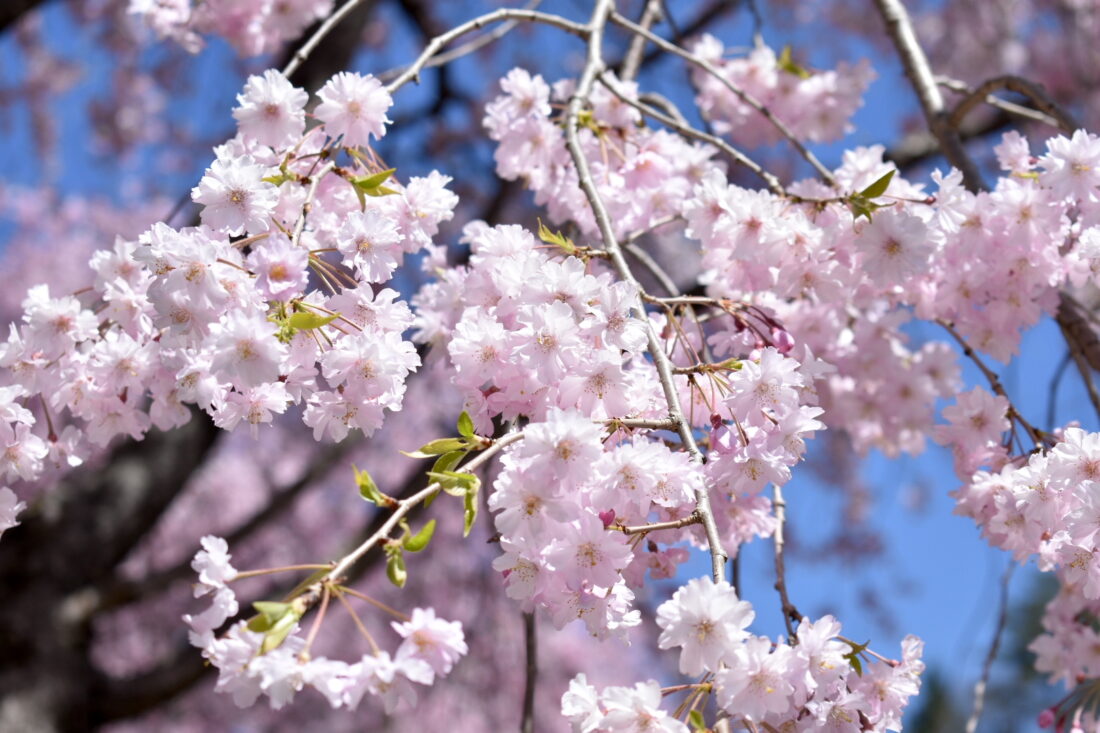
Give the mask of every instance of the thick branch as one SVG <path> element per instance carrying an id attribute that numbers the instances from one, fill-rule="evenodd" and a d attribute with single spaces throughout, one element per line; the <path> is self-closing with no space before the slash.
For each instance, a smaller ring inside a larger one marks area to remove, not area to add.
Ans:
<path id="1" fill-rule="evenodd" d="M 46 0 L 5 0 L 0 6 L 0 33 L 5 32 L 26 14 L 46 2 Z"/>
<path id="2" fill-rule="evenodd" d="M 909 16 L 901 0 L 873 0 L 886 25 L 887 32 L 899 54 L 905 72 L 918 98 L 929 128 L 949 162 L 963 174 L 964 182 L 968 190 L 976 192 L 982 188 L 981 174 L 966 152 L 956 129 L 952 126 L 945 110 L 944 101 L 926 56 L 917 39 Z"/>

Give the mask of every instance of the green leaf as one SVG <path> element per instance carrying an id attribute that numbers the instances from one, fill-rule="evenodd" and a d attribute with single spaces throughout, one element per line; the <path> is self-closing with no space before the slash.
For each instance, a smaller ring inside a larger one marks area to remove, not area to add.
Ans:
<path id="1" fill-rule="evenodd" d="M 436 520 L 432 519 L 416 534 L 406 538 L 403 543 L 404 549 L 410 552 L 419 552 L 426 548 L 432 538 L 436 524 Z"/>
<path id="2" fill-rule="evenodd" d="M 371 175 L 351 178 L 351 182 L 357 187 L 365 191 L 378 187 L 385 183 L 396 170 L 394 167 Z"/>
<path id="3" fill-rule="evenodd" d="M 284 171 L 276 175 L 262 178 L 262 181 L 270 183 L 278 187 L 283 183 L 289 181 L 297 180 L 297 176 L 296 174 Z"/>
<path id="4" fill-rule="evenodd" d="M 474 487 L 467 491 L 464 497 L 464 529 L 463 536 L 467 537 L 472 529 L 477 517 L 478 511 L 478 495 L 479 481 L 478 486 Z"/>
<path id="5" fill-rule="evenodd" d="M 441 472 L 428 472 L 428 476 L 432 481 L 437 482 L 444 491 L 454 496 L 461 496 L 470 492 L 471 487 L 480 487 L 480 482 L 474 474 L 449 471 Z"/>
<path id="6" fill-rule="evenodd" d="M 298 330 L 309 330 L 319 328 L 330 323 L 340 316 L 340 314 L 326 314 L 309 311 L 301 311 L 293 313 L 289 316 L 288 323 L 291 328 Z"/>
<path id="7" fill-rule="evenodd" d="M 392 545 L 398 549 L 392 551 L 387 547 L 387 563 L 386 572 L 389 579 L 396 587 L 403 588 L 407 579 L 407 573 L 400 545 Z"/>
<path id="8" fill-rule="evenodd" d="M 896 171 L 892 169 L 860 192 L 858 196 L 868 199 L 873 199 L 882 195 L 887 189 Z"/>
<path id="9" fill-rule="evenodd" d="M 566 237 L 560 232 L 553 232 L 542 223 L 541 218 L 538 221 L 539 226 L 538 235 L 541 241 L 550 244 L 555 245 L 562 249 L 568 254 L 574 254 L 577 248 L 573 241 Z"/>
<path id="10" fill-rule="evenodd" d="M 357 486 L 360 494 L 363 499 L 379 506 L 383 506 L 388 504 L 386 496 L 381 492 L 372 478 L 367 471 L 360 471 L 357 467 L 353 465 L 353 469 Z"/>
<path id="11" fill-rule="evenodd" d="M 702 711 L 697 710 L 691 710 L 689 714 L 689 722 L 694 730 L 699 731 L 705 731 L 707 728 Z"/>
<path id="12" fill-rule="evenodd" d="M 431 471 L 433 473 L 444 473 L 453 471 L 454 469 L 466 454 L 464 451 L 451 451 L 440 456 L 436 461 Z"/>
<path id="13" fill-rule="evenodd" d="M 431 441 L 413 452 L 407 452 L 401 451 L 404 455 L 415 458 L 423 458 L 447 453 L 458 450 L 464 450 L 466 446 L 466 442 L 458 438 L 444 438 Z"/>
<path id="14" fill-rule="evenodd" d="M 266 632 L 273 628 L 278 621 L 291 611 L 292 607 L 290 603 L 261 601 L 254 602 L 253 606 L 259 615 L 251 619 L 247 626 L 249 630 L 257 632 Z"/>
<path id="15" fill-rule="evenodd" d="M 397 193 L 396 191 L 383 185 L 396 170 L 391 168 L 385 171 L 366 176 L 348 178 L 359 200 L 361 210 L 365 210 L 366 196 L 378 197 Z"/>
<path id="16" fill-rule="evenodd" d="M 862 676 L 862 663 L 858 655 L 853 653 L 845 657 L 850 663 L 851 667 L 855 670 L 857 676 Z"/>
<path id="17" fill-rule="evenodd" d="M 857 222 L 861 216 L 865 216 L 870 222 L 872 219 L 872 213 L 879 209 L 888 207 L 890 205 L 877 204 L 858 194 L 850 197 L 846 202 L 853 215 Z"/>
<path id="18" fill-rule="evenodd" d="M 298 612 L 292 610 L 280 618 L 266 633 L 260 647 L 260 655 L 265 654 L 279 647 L 294 628 L 301 617 Z"/>
<path id="19" fill-rule="evenodd" d="M 791 47 L 788 45 L 783 48 L 780 56 L 777 62 L 777 67 L 802 79 L 806 79 L 812 76 L 811 72 L 806 69 L 793 60 Z"/>
<path id="20" fill-rule="evenodd" d="M 462 437 L 469 438 L 473 438 L 475 433 L 473 421 L 469 414 L 464 410 L 460 415 L 457 422 L 457 430 Z"/>

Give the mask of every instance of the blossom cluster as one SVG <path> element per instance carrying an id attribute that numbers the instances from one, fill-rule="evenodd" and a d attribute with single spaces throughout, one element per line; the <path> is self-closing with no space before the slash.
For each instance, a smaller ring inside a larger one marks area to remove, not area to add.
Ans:
<path id="1" fill-rule="evenodd" d="M 797 363 L 768 348 L 756 363 L 747 360 L 731 380 L 725 407 L 741 427 L 739 432 L 727 426 L 719 415 L 709 439 L 713 451 L 705 467 L 682 451 L 672 451 L 665 443 L 637 434 L 605 442 L 605 429 L 581 412 L 551 408 L 544 419 L 527 425 L 522 442 L 505 454 L 489 500 L 504 553 L 493 565 L 505 575 L 507 594 L 527 607 L 545 608 L 558 627 L 580 618 L 592 635 L 603 637 L 638 624 L 639 616 L 631 607 L 635 589 L 643 585 L 647 569 L 653 578 L 671 577 L 687 554 L 673 545 L 685 539 L 707 546 L 701 529 L 670 535 L 664 530 L 646 544 L 629 538 L 628 527 L 643 527 L 651 520 L 689 525 L 699 494 L 710 493 L 717 527 L 726 548 L 732 552 L 755 536 L 768 536 L 775 528 L 770 502 L 759 493 L 770 482 L 782 486 L 790 477 L 789 466 L 801 460 L 805 439 L 824 426 L 813 418 L 820 409 L 800 406 L 793 384 L 801 384 Z"/>
<path id="2" fill-rule="evenodd" d="M 277 50 L 281 44 L 299 37 L 310 25 L 328 16 L 333 8 L 334 0 L 205 0 L 198 2 L 191 0 L 129 0 L 128 12 L 137 16 L 161 38 L 171 39 L 192 53 L 198 52 L 203 46 L 202 34 L 215 34 L 228 40 L 243 56 L 256 56 Z"/>
<path id="3" fill-rule="evenodd" d="M 687 676 L 713 675 L 711 684 L 718 706 L 735 721 L 778 730 L 855 732 L 901 730 L 901 714 L 909 698 L 919 692 L 922 643 L 912 636 L 903 640 L 901 662 L 876 660 L 865 666 L 852 660 L 863 650 L 840 638 L 841 625 L 829 615 L 815 622 L 803 618 L 793 639 L 774 641 L 746 631 L 755 616 L 750 604 L 740 600 L 728 584 L 702 577 L 688 582 L 657 609 L 657 624 L 662 630 L 658 644 L 663 649 L 680 648 L 680 671 Z M 599 692 L 582 675 L 575 678 L 562 701 L 563 713 L 578 733 L 637 730 L 687 731 L 686 726 L 659 709 L 662 693 L 656 682 L 639 683 L 632 688 L 611 687 Z"/>
<path id="4" fill-rule="evenodd" d="M 1048 450 L 1032 453 L 1023 464 L 1008 463 L 997 472 L 978 471 L 956 493 L 959 512 L 976 520 L 989 543 L 1013 553 L 1020 562 L 1035 554 L 1041 570 L 1056 570 L 1063 583 L 1074 588 L 1088 600 L 1100 600 L 1100 566 L 1097 530 L 1100 513 L 1100 433 L 1089 433 L 1078 428 L 1066 428 L 1057 444 Z"/>
<path id="5" fill-rule="evenodd" d="M 551 407 L 580 409 L 598 419 L 648 411 L 658 387 L 652 366 L 638 358 L 646 347 L 645 325 L 630 314 L 637 291 L 576 256 L 554 257 L 524 228 L 512 225 L 488 227 L 475 222 L 465 229 L 471 253 L 468 265 L 446 270 L 437 282 L 426 285 L 412 301 L 417 310 L 417 340 L 445 346 L 455 373 L 452 378 L 478 428 L 490 431 L 491 419 L 499 415 L 510 421 L 521 415 L 540 421 Z"/>
<path id="6" fill-rule="evenodd" d="M 85 293 L 57 296 L 44 285 L 32 288 L 23 302 L 23 317 L 0 346 L 5 385 L 0 386 L 0 431 L 4 444 L 0 476 L 34 479 L 49 465 L 77 466 L 92 446 L 104 446 L 118 435 L 140 438 L 152 425 L 165 430 L 190 420 L 189 404 L 208 412 L 218 426 L 231 430 L 242 424 L 254 430 L 297 403 L 317 439 L 343 439 L 351 428 L 373 433 L 387 410 L 400 410 L 406 376 L 420 365 L 414 346 L 401 335 L 412 324 L 412 312 L 393 289 L 372 287 L 388 281 L 405 255 L 429 247 L 440 223 L 450 217 L 457 200 L 438 173 L 403 184 L 390 178 L 363 197 L 355 167 L 338 169 L 320 162 L 383 135 L 390 95 L 374 78 L 341 73 L 322 88 L 314 115 L 322 124 L 304 133 L 306 95 L 273 70 L 251 78 L 238 100 L 239 135 L 216 150 L 217 157 L 191 195 L 201 208 L 202 226 L 177 229 L 158 223 L 135 241 L 122 239 L 91 257 L 94 285 Z M 368 148 L 354 160 L 376 161 Z M 324 259 L 335 252 L 340 262 Z"/>
<path id="7" fill-rule="evenodd" d="M 721 165 L 712 158 L 717 151 L 711 146 L 692 142 L 667 131 L 641 126 L 641 114 L 604 86 L 598 86 L 591 95 L 591 107 L 579 132 L 580 146 L 589 160 L 592 176 L 618 236 L 624 237 L 633 232 L 648 230 L 678 213 L 704 171 Z M 559 107 L 573 92 L 573 80 L 560 80 L 552 88 L 540 77 L 517 67 L 501 79 L 502 94 L 487 105 L 483 123 L 491 139 L 499 143 L 494 154 L 498 175 L 507 180 L 523 180 L 553 222 L 573 221 L 588 235 L 596 234 L 595 219 L 579 185 L 579 179 L 567 149 L 561 119 L 552 114 L 554 104 Z M 609 71 L 604 77 L 612 88 L 631 100 L 637 97 L 636 83 L 620 82 Z"/>
<path id="8" fill-rule="evenodd" d="M 1061 680 L 1071 687 L 1084 678 L 1096 677 L 1100 669 L 1096 655 L 1097 615 L 1100 611 L 1100 445 L 1100 433 L 1089 433 L 1073 426 L 1064 430 L 1054 446 L 1012 461 L 1001 455 L 993 470 L 977 470 L 954 494 L 958 502 L 957 512 L 973 518 L 990 544 L 1012 553 L 1017 561 L 1024 562 L 1034 555 L 1040 570 L 1055 572 L 1061 584 L 1060 592 L 1048 605 L 1043 616 L 1043 633 L 1028 646 L 1036 655 L 1035 669 L 1049 674 L 1052 682 Z M 987 399 L 987 409 L 975 413 L 974 423 L 989 422 L 994 430 L 1004 428 L 1004 406 Z"/>
<path id="9" fill-rule="evenodd" d="M 219 637 L 214 633 L 240 611 L 235 593 L 228 584 L 239 575 L 230 562 L 226 540 L 209 535 L 202 539 L 202 548 L 191 563 L 199 578 L 194 590 L 196 598 L 212 594 L 212 603 L 202 614 L 183 616 L 190 629 L 190 642 L 201 649 L 204 658 L 219 671 L 216 690 L 230 695 L 239 707 L 250 707 L 261 695 L 267 697 L 272 708 L 277 710 L 289 703 L 302 688 L 310 686 L 322 694 L 333 708 L 356 709 L 365 694 L 380 696 L 387 713 L 394 712 L 403 702 L 413 706 L 417 698 L 417 685 L 430 685 L 450 672 L 457 660 L 468 652 L 461 624 L 438 618 L 433 609 L 414 609 L 410 617 L 391 625 L 402 641 L 393 654 L 377 648 L 353 662 L 309 655 L 309 642 L 298 633 L 299 611 L 291 604 L 276 604 L 286 607 L 268 632 L 252 630 L 249 621 L 238 621 Z"/>
<path id="10" fill-rule="evenodd" d="M 692 81 L 697 90 L 696 102 L 701 112 L 719 134 L 728 135 L 741 144 L 754 147 L 776 143 L 782 139 L 781 132 L 741 96 L 731 90 L 731 86 L 767 109 L 798 139 L 819 142 L 837 140 L 851 130 L 850 119 L 862 104 L 862 95 L 876 75 L 866 60 L 854 65 L 842 63 L 833 71 L 809 71 L 791 60 L 789 48 L 779 56 L 768 46 L 758 45 L 743 57 L 727 58 L 725 45 L 713 35 L 705 34 L 690 47 L 694 54 L 717 68 L 720 78 L 697 66 L 692 66 Z"/>

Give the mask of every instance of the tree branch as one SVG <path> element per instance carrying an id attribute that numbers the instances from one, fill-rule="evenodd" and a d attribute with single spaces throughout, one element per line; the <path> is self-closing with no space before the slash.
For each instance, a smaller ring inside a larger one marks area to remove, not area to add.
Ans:
<path id="1" fill-rule="evenodd" d="M 1052 119 L 1058 128 L 1067 134 L 1071 134 L 1080 127 L 1069 112 L 1053 101 L 1041 86 L 1019 76 L 1007 75 L 989 79 L 973 90 L 958 103 L 948 118 L 948 124 L 956 131 L 969 112 L 981 103 L 990 101 L 993 92 L 1003 89 L 1014 92 L 1028 98 L 1037 109 Z"/>
<path id="2" fill-rule="evenodd" d="M 622 279 L 634 288 L 637 295 L 632 309 L 646 328 L 648 349 L 654 361 L 669 410 L 669 417 L 675 424 L 684 448 L 694 461 L 702 463 L 703 457 L 695 441 L 691 428 L 683 414 L 675 384 L 670 361 L 664 351 L 644 308 L 640 295 L 641 289 L 626 260 L 612 228 L 610 218 L 592 178 L 590 168 L 579 141 L 579 119 L 582 109 L 587 103 L 597 77 L 603 70 L 602 46 L 603 32 L 614 11 L 612 0 L 598 0 L 586 30 L 588 37 L 588 50 L 585 66 L 566 110 L 565 125 L 566 145 L 578 174 L 578 180 L 591 208 L 607 253 L 616 271 Z M 702 518 L 711 554 L 713 578 L 717 582 L 724 580 L 727 555 L 722 547 L 706 487 L 696 490 L 696 508 Z"/>
<path id="3" fill-rule="evenodd" d="M 945 110 L 944 101 L 926 56 L 915 35 L 910 18 L 901 0 L 873 0 L 886 25 L 886 29 L 899 55 L 907 77 L 918 98 L 929 128 L 949 162 L 963 174 L 964 183 L 969 191 L 976 192 L 982 188 L 982 176 L 963 146 L 957 130 L 952 126 Z"/>

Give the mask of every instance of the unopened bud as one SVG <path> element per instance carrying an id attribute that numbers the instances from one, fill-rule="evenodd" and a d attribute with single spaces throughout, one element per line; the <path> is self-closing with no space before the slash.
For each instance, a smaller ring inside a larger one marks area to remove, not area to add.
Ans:
<path id="1" fill-rule="evenodd" d="M 777 327 L 772 327 L 772 339 L 775 347 L 780 353 L 785 355 L 794 347 L 795 343 L 793 336 L 787 330 Z"/>

